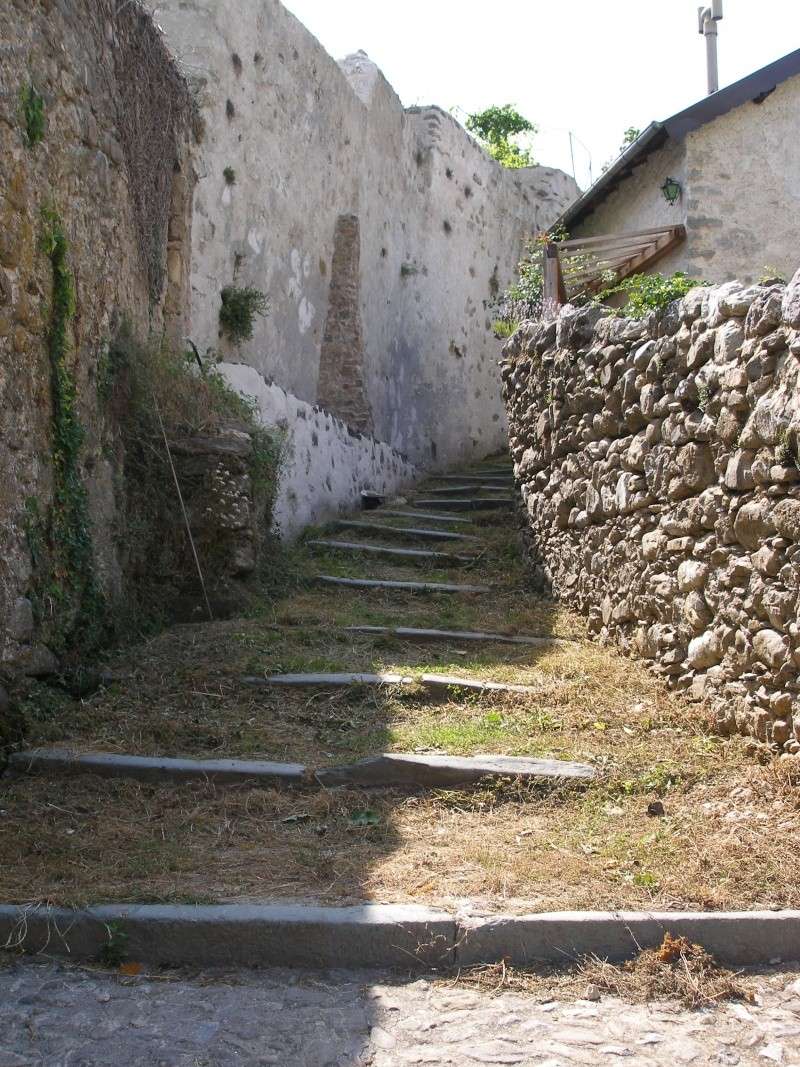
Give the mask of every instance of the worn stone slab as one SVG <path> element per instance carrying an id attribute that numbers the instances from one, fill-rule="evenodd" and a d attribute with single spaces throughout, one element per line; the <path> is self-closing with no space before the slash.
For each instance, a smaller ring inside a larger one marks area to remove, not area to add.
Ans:
<path id="1" fill-rule="evenodd" d="M 660 912 L 564 912 L 514 917 L 460 918 L 457 952 L 457 965 L 466 966 L 506 959 L 512 966 L 521 967 L 542 962 L 562 964 L 588 955 L 616 961 L 632 958 L 642 949 L 659 947 L 666 932 L 700 944 L 721 963 L 740 966 L 800 959 L 800 911 L 755 911 L 722 913 Z"/>
<path id="2" fill-rule="evenodd" d="M 452 524 L 456 524 L 467 525 L 471 524 L 472 520 L 448 513 L 440 513 L 436 514 L 428 512 L 407 511 L 385 510 L 381 509 L 378 513 L 380 517 L 388 517 L 408 519 L 422 519 L 429 522 L 444 522 Z"/>
<path id="3" fill-rule="evenodd" d="M 41 748 L 12 754 L 9 758 L 9 769 L 16 773 L 93 774 L 110 778 L 119 777 L 151 782 L 205 780 L 233 784 L 253 781 L 273 787 L 301 784 L 306 778 L 306 767 L 299 764 L 262 761 L 224 760 L 200 760 L 124 755 L 101 752 L 78 753 L 67 749 L 50 749 Z"/>
<path id="4" fill-rule="evenodd" d="M 440 755 L 418 755 L 390 753 L 365 759 L 350 765 L 323 769 L 315 772 L 315 779 L 325 786 L 354 785 L 361 787 L 402 786 L 433 788 L 469 784 L 491 777 L 511 777 L 530 780 L 592 779 L 596 774 L 590 765 L 562 761 L 533 759 L 487 755 L 464 757 Z"/>
<path id="5" fill-rule="evenodd" d="M 428 488 L 424 490 L 420 490 L 420 495 L 424 494 L 435 495 L 445 497 L 449 495 L 455 495 L 474 492 L 507 492 L 511 486 L 505 483 L 500 483 L 492 484 L 485 480 L 478 479 L 473 482 L 452 486 Z"/>
<path id="6" fill-rule="evenodd" d="M 474 474 L 452 474 L 432 475 L 433 480 L 438 481 L 453 482 L 473 485 L 477 483 L 494 482 L 502 483 L 503 487 L 506 488 L 514 482 L 514 474 L 509 470 L 504 472 L 494 473 L 490 472 Z"/>
<path id="7" fill-rule="evenodd" d="M 318 539 L 309 541 L 308 545 L 339 551 L 377 555 L 403 559 L 427 561 L 439 561 L 445 563 L 465 563 L 474 562 L 474 557 L 423 549 L 412 549 L 351 542 Z"/>
<path id="8" fill-rule="evenodd" d="M 243 683 L 254 686 L 263 687 L 285 686 L 290 687 L 344 687 L 357 685 L 374 686 L 390 686 L 415 684 L 414 677 L 391 673 L 333 672 L 335 673 L 295 673 L 265 676 L 246 676 L 241 679 Z"/>
<path id="9" fill-rule="evenodd" d="M 456 688 L 469 690 L 478 693 L 489 692 L 531 695 L 537 692 L 536 688 L 529 686 L 464 678 L 456 676 L 429 674 L 423 674 L 418 680 L 422 686 L 432 689 L 445 689 Z"/>
<path id="10" fill-rule="evenodd" d="M 325 968 L 359 966 L 408 966 L 416 960 L 429 966 L 451 965 L 455 946 L 455 917 L 439 910 L 412 905 L 366 905 L 332 908 L 284 905 L 107 905 L 78 910 L 22 906 L 0 906 L 0 944 L 7 942 L 32 953 L 40 952 L 77 959 L 96 959 L 109 940 L 109 925 L 126 935 L 125 948 L 128 959 L 148 964 L 261 967 L 272 966 Z"/>
<path id="11" fill-rule="evenodd" d="M 333 524 L 338 527 L 379 533 L 402 539 L 444 541 L 451 541 L 455 540 L 463 542 L 481 543 L 481 538 L 457 532 L 423 528 L 401 527 L 383 523 L 362 522 L 351 520 L 336 520 Z"/>
<path id="12" fill-rule="evenodd" d="M 319 575 L 318 580 L 330 584 L 334 584 L 349 587 L 378 588 L 437 593 L 491 593 L 491 587 L 480 585 L 468 585 L 444 583 L 399 581 L 370 579 L 358 579 Z"/>
<path id="13" fill-rule="evenodd" d="M 432 629 L 422 629 L 406 627 L 395 627 L 362 625 L 346 627 L 346 631 L 368 634 L 393 636 L 407 640 L 498 643 L 542 647 L 569 645 L 576 643 L 566 640 L 552 637 L 519 635 L 507 635 L 489 632 L 471 631 L 451 631 Z"/>
<path id="14" fill-rule="evenodd" d="M 511 508 L 514 504 L 514 499 L 510 497 L 484 497 L 480 498 L 447 498 L 447 507 L 460 511 L 479 510 L 486 510 L 498 508 Z M 424 508 L 440 506 L 441 500 L 435 499 L 415 499 L 415 506 Z"/>

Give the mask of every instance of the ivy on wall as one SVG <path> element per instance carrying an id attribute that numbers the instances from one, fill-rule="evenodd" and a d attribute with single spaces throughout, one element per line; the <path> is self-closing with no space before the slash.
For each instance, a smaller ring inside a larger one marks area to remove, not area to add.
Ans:
<path id="1" fill-rule="evenodd" d="M 43 213 L 44 230 L 41 249 L 50 261 L 53 281 L 50 320 L 47 332 L 47 349 L 49 358 L 52 408 L 52 451 L 53 491 L 51 504 L 46 515 L 42 515 L 35 498 L 26 502 L 26 528 L 34 569 L 33 603 L 44 639 L 58 653 L 79 640 L 84 649 L 97 645 L 103 625 L 103 603 L 96 583 L 87 493 L 81 476 L 79 458 L 85 435 L 77 410 L 77 389 L 74 373 L 70 365 L 71 327 L 75 312 L 74 282 L 68 259 L 68 242 L 62 221 L 56 211 L 47 208 Z"/>

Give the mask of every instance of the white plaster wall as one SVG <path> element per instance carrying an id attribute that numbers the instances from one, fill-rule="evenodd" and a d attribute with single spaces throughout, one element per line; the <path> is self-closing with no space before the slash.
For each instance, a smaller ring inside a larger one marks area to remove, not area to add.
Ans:
<path id="1" fill-rule="evenodd" d="M 170 45 L 196 84 L 207 131 L 196 160 L 198 174 L 193 231 L 191 334 L 200 349 L 215 347 L 228 362 L 244 362 L 310 404 L 316 401 L 320 346 L 327 309 L 334 227 L 339 214 L 354 213 L 361 219 L 362 310 L 367 384 L 376 436 L 421 463 L 440 467 L 493 452 L 505 443 L 505 422 L 497 363 L 502 345 L 492 337 L 490 301 L 512 279 L 526 235 L 547 227 L 578 193 L 574 181 L 561 172 L 542 167 L 510 172 L 492 162 L 450 116 L 436 107 L 406 111 L 375 65 L 360 53 L 338 65 L 278 0 L 238 0 L 234 8 L 217 0 L 162 0 L 157 13 Z M 273 306 L 269 317 L 258 322 L 253 340 L 237 351 L 218 337 L 219 290 L 233 281 L 267 291 Z M 230 165 L 236 173 L 235 185 L 226 185 L 222 171 Z"/>
<path id="2" fill-rule="evenodd" d="M 362 489 L 394 496 L 418 477 L 413 465 L 389 446 L 368 436 L 354 433 L 340 420 L 288 393 L 277 385 L 267 383 L 255 369 L 242 364 L 221 363 L 218 368 L 230 385 L 255 400 L 262 421 L 266 427 L 279 429 L 286 434 L 286 453 L 273 518 L 273 529 L 283 540 L 292 540 L 306 527 L 360 509 Z"/>
<path id="3" fill-rule="evenodd" d="M 793 276 L 800 246 L 800 76 L 783 83 L 760 104 L 747 103 L 687 135 L 689 256 L 690 270 L 714 283 L 737 279 L 749 283 L 777 270 L 786 280 Z"/>
<path id="4" fill-rule="evenodd" d="M 688 203 L 685 142 L 668 141 L 663 147 L 654 152 L 639 166 L 584 220 L 573 228 L 572 236 L 579 237 L 624 233 L 665 226 L 686 225 Z M 680 270 L 691 272 L 688 242 L 684 242 L 655 265 L 654 270 L 667 274 Z M 667 177 L 675 178 L 683 186 L 683 195 L 675 205 L 669 205 L 660 189 Z"/>

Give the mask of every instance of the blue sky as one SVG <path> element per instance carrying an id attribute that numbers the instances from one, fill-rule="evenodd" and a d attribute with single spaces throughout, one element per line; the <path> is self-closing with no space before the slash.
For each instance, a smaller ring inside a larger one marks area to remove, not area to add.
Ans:
<path id="1" fill-rule="evenodd" d="M 590 157 L 595 178 L 606 161 L 617 153 L 624 129 L 667 117 L 705 94 L 705 44 L 697 29 L 697 0 L 401 0 L 283 0 L 336 58 L 363 48 L 381 68 L 406 105 L 433 103 L 470 112 L 497 103 L 513 103 L 541 128 L 533 146 L 538 161 L 572 171 L 569 132 L 573 131 L 576 174 L 581 186 L 588 185 Z M 725 85 L 800 46 L 800 0 L 727 0 L 719 37 L 721 85 Z"/>

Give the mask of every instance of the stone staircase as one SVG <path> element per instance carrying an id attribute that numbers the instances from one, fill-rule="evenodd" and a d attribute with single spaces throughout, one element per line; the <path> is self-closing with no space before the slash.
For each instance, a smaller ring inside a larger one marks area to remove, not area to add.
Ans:
<path id="1" fill-rule="evenodd" d="M 428 484 L 399 501 L 390 501 L 359 516 L 329 523 L 332 530 L 357 530 L 359 540 L 342 540 L 329 536 L 312 537 L 305 543 L 313 558 L 340 559 L 347 563 L 348 574 L 316 573 L 318 586 L 357 598 L 376 592 L 395 596 L 436 597 L 443 594 L 491 600 L 493 586 L 469 580 L 469 571 L 479 568 L 488 551 L 485 534 L 494 524 L 510 522 L 508 512 L 514 505 L 511 461 L 433 477 Z M 364 787 L 413 786 L 424 788 L 472 783 L 483 778 L 513 778 L 552 782 L 593 777 L 593 768 L 587 764 L 492 755 L 468 757 L 429 754 L 380 753 L 346 766 L 332 768 L 236 759 L 210 760 L 180 759 L 101 752 L 72 752 L 67 748 L 37 749 L 12 755 L 10 769 L 19 773 L 85 773 L 153 781 L 199 778 L 228 783 L 249 781 L 283 787 L 348 782 Z M 415 670 L 413 664 L 400 671 L 363 671 L 343 661 L 335 671 L 267 671 L 262 675 L 242 675 L 238 680 L 244 688 L 334 691 L 346 689 L 408 689 L 426 699 L 471 699 L 485 695 L 536 699 L 537 687 L 500 679 Z M 404 626 L 403 605 L 398 600 L 396 626 L 350 625 L 344 631 L 352 637 L 377 641 L 389 638 L 450 648 L 507 645 L 535 647 L 566 643 L 545 635 L 504 633 L 488 630 L 452 630 L 431 626 Z M 419 580 L 394 576 L 397 565 L 421 569 Z M 398 540 L 423 547 L 399 546 Z"/>

